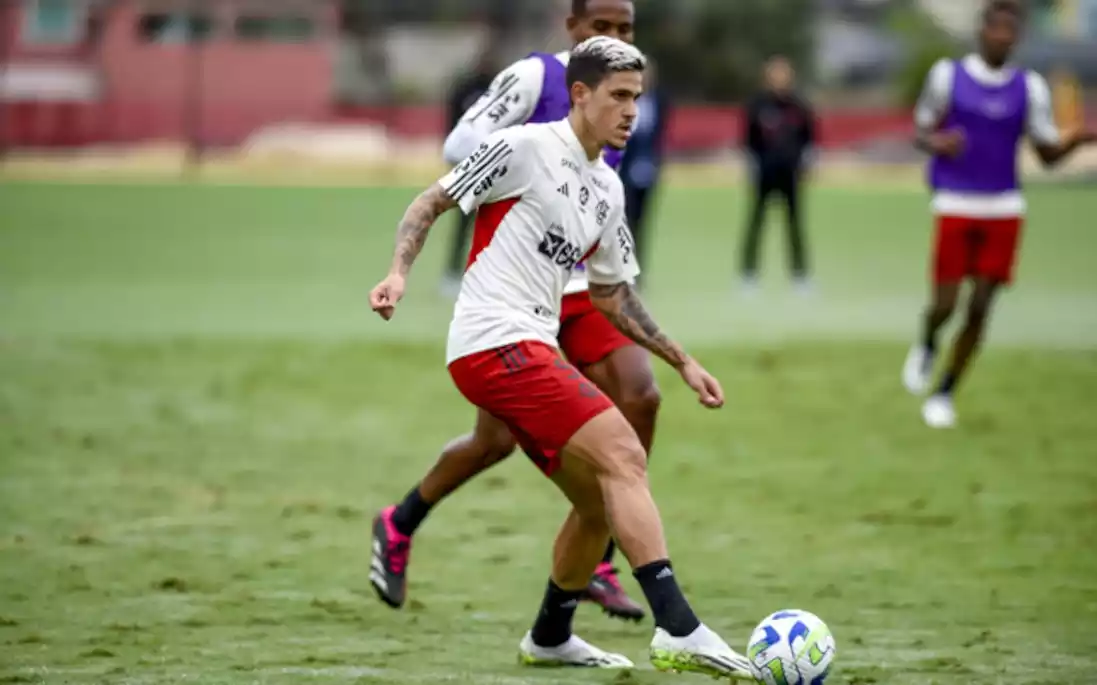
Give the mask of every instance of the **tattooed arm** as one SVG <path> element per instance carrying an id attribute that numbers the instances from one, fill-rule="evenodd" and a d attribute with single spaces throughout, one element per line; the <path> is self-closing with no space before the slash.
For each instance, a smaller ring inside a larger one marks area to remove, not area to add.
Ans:
<path id="1" fill-rule="evenodd" d="M 407 210 L 397 229 L 395 250 L 390 273 L 406 277 L 412 265 L 424 246 L 429 230 L 442 214 L 457 205 L 440 184 L 436 183 L 416 197 Z"/>
<path id="2" fill-rule="evenodd" d="M 611 285 L 589 283 L 589 293 L 593 304 L 625 335 L 661 358 L 676 369 L 685 382 L 697 393 L 700 403 L 709 408 L 718 408 L 724 404 L 724 394 L 719 382 L 693 359 L 687 355 L 683 349 L 664 334 L 645 309 L 632 286 L 627 281 Z"/>
<path id="3" fill-rule="evenodd" d="M 689 357 L 682 348 L 663 333 L 647 311 L 632 286 L 627 281 L 611 285 L 589 284 L 589 292 L 593 305 L 601 311 L 618 330 L 674 367 L 679 369 L 689 361 Z"/>
<path id="4" fill-rule="evenodd" d="M 370 292 L 371 308 L 386 320 L 390 319 L 403 296 L 406 278 L 425 243 L 431 227 L 443 213 L 456 206 L 469 215 L 483 204 L 521 196 L 527 190 L 530 167 L 527 141 L 528 135 L 520 129 L 509 129 L 492 135 L 467 159 L 422 193 L 411 203 L 398 227 L 393 258 L 388 275 Z M 516 156 L 515 151 L 528 153 L 523 157 Z"/>
<path id="5" fill-rule="evenodd" d="M 387 321 L 393 317 L 397 305 L 403 297 L 406 277 L 414 261 L 422 249 L 430 229 L 440 215 L 457 203 L 448 195 L 440 184 L 435 184 L 419 195 L 408 208 L 397 229 L 395 253 L 389 273 L 370 293 L 371 308 Z"/>

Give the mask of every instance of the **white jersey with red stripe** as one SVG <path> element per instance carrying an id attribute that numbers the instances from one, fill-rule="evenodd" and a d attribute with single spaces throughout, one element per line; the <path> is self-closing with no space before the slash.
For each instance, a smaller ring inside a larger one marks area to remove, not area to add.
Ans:
<path id="1" fill-rule="evenodd" d="M 523 125 L 534 115 L 545 89 L 545 65 L 540 58 L 530 56 L 517 61 L 499 73 L 485 93 L 465 113 L 457 125 L 446 137 L 443 147 L 443 157 L 449 164 L 457 164 L 475 150 L 479 144 L 494 132 L 511 127 Z M 568 283 L 565 287 L 565 295 L 587 291 L 587 280 L 585 270 L 574 270 Z M 565 51 L 555 54 L 556 60 L 566 68 L 571 54 Z M 567 86 L 563 78 L 554 87 L 565 90 Z"/>
<path id="2" fill-rule="evenodd" d="M 438 182 L 466 214 L 478 209 L 469 261 L 454 311 L 447 344 L 447 363 L 467 355 L 522 341 L 538 341 L 556 347 L 561 299 L 576 264 L 585 263 L 590 283 L 611 284 L 633 281 L 640 271 L 633 256 L 633 239 L 625 221 L 623 188 L 617 174 L 600 158 L 590 161 L 567 119 L 549 124 L 532 124 L 509 128 L 492 134 L 469 157 Z"/>

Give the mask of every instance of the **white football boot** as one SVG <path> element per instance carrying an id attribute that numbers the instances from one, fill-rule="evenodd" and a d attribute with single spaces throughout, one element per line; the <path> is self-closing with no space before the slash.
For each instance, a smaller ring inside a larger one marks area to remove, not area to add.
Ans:
<path id="1" fill-rule="evenodd" d="M 915 343 L 910 349 L 906 358 L 902 372 L 902 381 L 908 392 L 916 396 L 923 396 L 930 386 L 934 357 L 922 343 Z"/>
<path id="2" fill-rule="evenodd" d="M 573 635 L 564 644 L 554 647 L 544 647 L 536 645 L 533 641 L 531 633 L 527 632 L 519 645 L 519 662 L 524 665 L 542 667 L 582 667 L 612 669 L 629 669 L 634 667 L 633 662 L 624 656 L 606 652 Z"/>
<path id="3" fill-rule="evenodd" d="M 755 682 L 748 659 L 731 648 L 714 632 L 702 623 L 693 633 L 684 637 L 674 637 L 661 628 L 656 628 L 650 649 L 650 661 L 658 671 L 686 672 L 695 672 L 719 678 L 726 678 Z"/>
<path id="4" fill-rule="evenodd" d="M 937 429 L 951 428 L 956 425 L 957 419 L 951 396 L 943 394 L 934 394 L 925 401 L 922 408 L 923 420 L 927 426 Z"/>

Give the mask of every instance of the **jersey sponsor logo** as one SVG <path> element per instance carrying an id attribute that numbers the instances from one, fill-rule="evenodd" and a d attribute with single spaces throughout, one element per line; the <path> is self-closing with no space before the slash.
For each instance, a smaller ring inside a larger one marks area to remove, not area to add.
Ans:
<path id="1" fill-rule="evenodd" d="M 578 165 L 572 160 L 565 158 L 561 160 L 561 166 L 569 169 L 577 174 L 581 173 Z"/>
<path id="2" fill-rule="evenodd" d="M 623 223 L 617 230 L 617 238 L 623 263 L 627 265 L 630 261 L 634 250 L 634 245 L 631 233 Z"/>
<path id="3" fill-rule="evenodd" d="M 505 176 L 508 170 L 507 166 L 503 165 L 495 168 L 491 171 L 489 175 L 481 179 L 476 185 L 473 191 L 474 195 L 478 197 L 491 188 L 495 181 Z"/>
<path id="4" fill-rule="evenodd" d="M 497 105 L 505 99 L 515 88 L 518 84 L 520 78 L 515 74 L 506 72 L 498 78 L 497 82 L 492 85 L 482 99 L 484 103 L 478 110 L 474 111 L 470 110 L 469 114 L 467 115 L 470 122 L 474 122 L 482 116 L 494 111 Z"/>
<path id="5" fill-rule="evenodd" d="M 604 199 L 600 199 L 596 205 L 595 210 L 596 221 L 599 226 L 603 226 L 608 217 L 610 206 Z"/>
<path id="6" fill-rule="evenodd" d="M 576 245 L 567 239 L 563 227 L 553 222 L 543 236 L 538 247 L 538 252 L 547 258 L 555 265 L 571 270 L 581 259 L 583 255 L 582 250 Z"/>
<path id="7" fill-rule="evenodd" d="M 456 169 L 458 173 L 464 173 L 468 171 L 479 162 L 484 159 L 485 155 L 490 151 L 491 147 L 487 142 L 482 142 L 475 151 L 470 154 L 465 160 L 458 165 Z"/>
<path id="8" fill-rule="evenodd" d="M 487 116 L 492 122 L 497 124 L 506 116 L 510 113 L 510 108 L 521 102 L 521 95 L 517 93 L 511 93 L 498 103 L 488 112 Z"/>
<path id="9" fill-rule="evenodd" d="M 499 140 L 493 144 L 483 143 L 463 162 L 455 170 L 453 183 L 444 190 L 454 201 L 459 202 L 471 190 L 477 197 L 490 189 L 495 182 L 504 176 L 509 171 L 506 163 L 513 151 L 505 140 Z"/>

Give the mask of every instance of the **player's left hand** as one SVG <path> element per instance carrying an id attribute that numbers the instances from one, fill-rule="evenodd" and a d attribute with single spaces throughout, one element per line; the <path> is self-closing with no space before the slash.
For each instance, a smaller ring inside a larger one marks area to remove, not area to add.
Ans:
<path id="1" fill-rule="evenodd" d="M 396 305 L 403 297 L 405 286 L 405 278 L 397 274 L 390 274 L 370 292 L 370 302 L 372 310 L 376 312 L 386 321 L 391 319 L 394 314 Z"/>
<path id="2" fill-rule="evenodd" d="M 691 358 L 681 367 L 680 372 L 683 379 L 697 394 L 701 404 L 709 408 L 718 408 L 724 405 L 724 394 L 721 386 L 717 380 L 698 363 Z"/>

